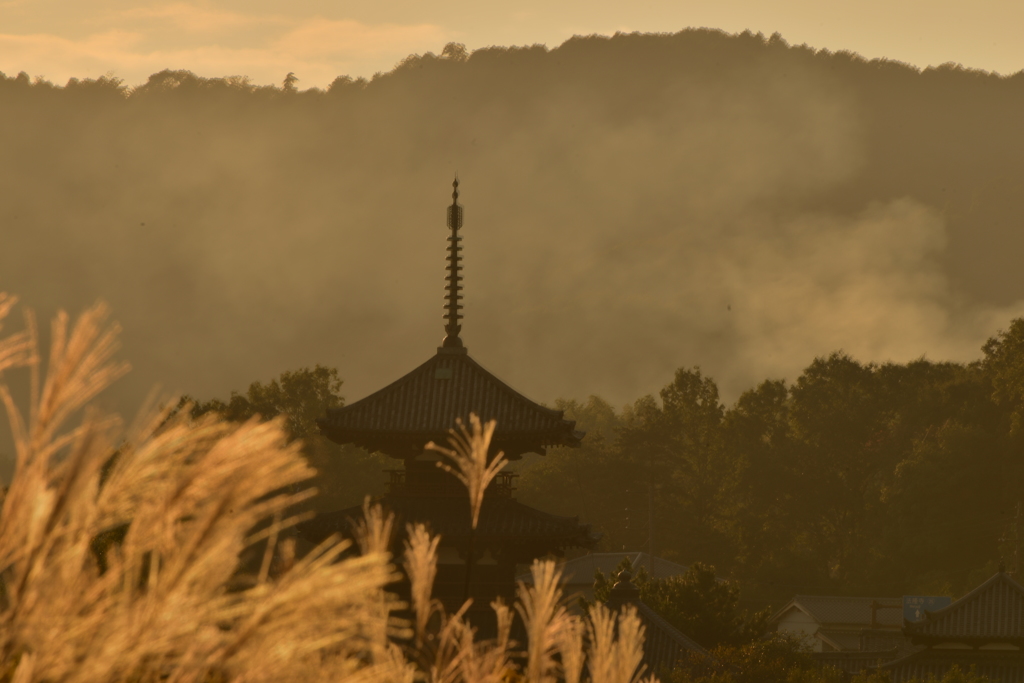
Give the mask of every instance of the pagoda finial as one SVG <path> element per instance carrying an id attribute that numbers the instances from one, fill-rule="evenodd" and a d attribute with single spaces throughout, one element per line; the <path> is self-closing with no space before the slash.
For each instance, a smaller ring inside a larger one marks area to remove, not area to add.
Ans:
<path id="1" fill-rule="evenodd" d="M 463 317 L 459 311 L 464 307 L 459 303 L 462 298 L 461 291 L 461 238 L 458 233 L 463 223 L 463 207 L 458 204 L 458 188 L 459 182 L 456 174 L 453 184 L 452 202 L 447 211 L 447 224 L 451 232 L 449 237 L 446 296 L 445 315 L 446 324 L 445 329 L 446 335 L 441 346 L 452 348 L 462 348 L 463 344 L 459 336 L 461 326 L 459 322 Z"/>

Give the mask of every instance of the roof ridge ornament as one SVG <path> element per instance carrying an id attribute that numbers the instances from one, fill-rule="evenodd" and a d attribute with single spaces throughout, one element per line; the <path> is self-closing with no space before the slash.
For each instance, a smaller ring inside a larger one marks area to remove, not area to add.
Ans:
<path id="1" fill-rule="evenodd" d="M 447 210 L 447 225 L 451 232 L 449 237 L 446 294 L 445 313 L 444 317 L 446 321 L 445 328 L 446 335 L 442 343 L 442 348 L 463 348 L 463 343 L 459 336 L 461 329 L 459 322 L 463 317 L 459 311 L 464 307 L 459 303 L 463 297 L 460 293 L 462 289 L 461 262 L 461 238 L 458 233 L 463 224 L 463 207 L 458 204 L 458 187 L 459 183 L 457 173 L 453 183 L 452 203 Z"/>

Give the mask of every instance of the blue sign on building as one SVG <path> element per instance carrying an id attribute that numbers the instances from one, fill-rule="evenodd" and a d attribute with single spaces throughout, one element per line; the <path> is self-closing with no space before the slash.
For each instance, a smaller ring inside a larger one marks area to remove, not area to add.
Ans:
<path id="1" fill-rule="evenodd" d="M 942 596 L 903 596 L 903 615 L 905 620 L 911 622 L 916 622 L 925 618 L 925 611 L 932 612 L 941 609 L 950 605 L 952 601 L 950 597 Z"/>

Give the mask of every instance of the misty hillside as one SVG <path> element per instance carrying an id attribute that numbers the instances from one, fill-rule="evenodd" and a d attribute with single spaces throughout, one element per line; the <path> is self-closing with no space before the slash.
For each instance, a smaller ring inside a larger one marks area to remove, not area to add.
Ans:
<path id="1" fill-rule="evenodd" d="M 974 359 L 984 341 L 1024 311 L 1024 284 L 1017 262 L 1023 249 L 1024 73 L 1004 78 L 948 66 L 920 71 L 906 65 L 790 46 L 780 39 L 691 29 L 677 34 L 575 38 L 558 47 L 498 48 L 411 57 L 369 81 L 340 78 L 326 91 L 250 86 L 244 78 L 205 79 L 186 72 L 163 71 L 133 90 L 107 78 L 55 86 L 23 76 L 0 78 L 0 176 L 2 180 L 0 286 L 48 316 L 58 305 L 75 311 L 102 297 L 125 327 L 125 353 L 136 369 L 120 386 L 122 399 L 137 398 L 155 384 L 201 397 L 217 395 L 288 369 L 318 363 L 339 368 L 350 401 L 392 380 L 432 354 L 441 337 L 445 207 L 456 170 L 465 206 L 465 338 L 474 358 L 538 401 L 598 394 L 618 405 L 664 386 L 676 368 L 699 365 L 729 400 L 766 377 L 793 377 L 814 358 L 842 348 L 860 360 Z"/>

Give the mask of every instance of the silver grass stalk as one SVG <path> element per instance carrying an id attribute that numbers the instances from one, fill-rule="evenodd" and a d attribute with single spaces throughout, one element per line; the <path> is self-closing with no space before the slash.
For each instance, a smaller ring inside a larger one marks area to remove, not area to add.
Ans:
<path id="1" fill-rule="evenodd" d="M 457 612 L 448 618 L 441 612 L 441 626 L 435 642 L 433 662 L 429 665 L 427 678 L 430 683 L 455 683 L 459 680 L 463 659 L 472 656 L 472 637 L 467 641 L 465 635 L 471 630 L 465 620 L 465 614 L 473 601 L 467 599 Z"/>
<path id="2" fill-rule="evenodd" d="M 35 350 L 34 328 L 29 321 L 27 330 L 10 336 L 0 342 L 0 377 L 7 369 L 27 366 L 32 362 Z M 6 317 L 18 299 L 0 291 L 0 322 Z"/>
<path id="3" fill-rule="evenodd" d="M 280 422 L 229 424 L 209 416 L 193 423 L 184 412 L 156 411 L 143 416 L 125 439 L 118 420 L 88 409 L 79 423 L 68 424 L 95 394 L 123 373 L 126 365 L 112 361 L 117 327 L 104 325 L 106 309 L 94 306 L 71 327 L 65 314 L 56 317 L 49 363 L 41 391 L 33 389 L 26 421 L 5 385 L 0 391 L 15 433 L 18 463 L 0 514 L 0 669 L 19 682 L 208 681 L 212 677 L 236 681 L 290 681 L 327 668 L 341 678 L 407 681 L 410 673 L 391 650 L 377 656 L 371 641 L 382 616 L 371 599 L 395 576 L 382 552 L 339 561 L 344 544 L 333 538 L 280 574 L 240 591 L 228 590 L 253 529 L 266 520 L 278 518 L 277 530 L 290 522 L 286 510 L 309 494 L 281 493 L 313 476 L 295 444 L 288 444 Z M 28 333 L 0 339 L 0 372 L 22 365 L 39 372 L 31 316 Z M 113 530 L 122 538 L 99 551 L 95 543 Z M 10 298 L 0 296 L 0 315 L 10 311 Z"/>
<path id="4" fill-rule="evenodd" d="M 280 532 L 304 518 L 288 511 L 314 492 L 285 493 L 314 474 L 301 457 L 299 444 L 288 444 L 281 421 L 229 424 L 211 415 L 192 421 L 188 410 L 154 409 L 144 411 L 125 435 L 118 420 L 87 407 L 89 400 L 127 369 L 115 360 L 117 326 L 105 326 L 106 309 L 94 306 L 71 327 L 65 314 L 56 316 L 46 376 L 41 383 L 34 319 L 26 315 L 26 331 L 0 339 L 0 373 L 25 366 L 32 374 L 27 420 L 5 385 L 0 392 L 11 422 L 17 449 L 16 469 L 0 513 L 0 669 L 13 683 L 156 683 L 272 683 L 300 680 L 343 680 L 358 683 L 460 683 L 496 682 L 518 676 L 510 659 L 512 610 L 499 601 L 492 603 L 498 625 L 497 640 L 479 643 L 465 617 L 470 601 L 449 618 L 432 595 L 439 541 L 420 524 L 409 528 L 404 562 L 412 585 L 415 632 L 420 650 L 430 637 L 428 661 L 410 662 L 391 639 L 395 603 L 383 589 L 396 578 L 387 548 L 393 520 L 376 507 L 366 505 L 360 542 L 363 555 L 341 559 L 349 544 L 333 537 L 296 561 L 292 539 L 279 542 Z M 546 683 L 561 675 L 567 683 L 579 683 L 583 666 L 582 625 L 564 612 L 553 562 L 533 564 L 534 587 L 519 586 L 519 605 L 530 639 L 524 680 Z M 626 611 L 618 620 L 600 606 L 590 620 L 590 670 L 593 683 L 637 683 L 644 633 L 635 612 Z M 485 463 L 494 422 L 484 427 L 474 415 L 472 432 L 464 428 L 451 453 L 468 455 L 460 477 L 477 496 L 475 527 L 484 490 L 505 462 Z M 255 577 L 238 591 L 239 554 L 263 539 L 269 542 Z M 8 314 L 14 301 L 0 293 L 0 321 Z M 101 547 L 95 544 L 113 533 L 119 540 Z"/>
<path id="5" fill-rule="evenodd" d="M 603 603 L 597 603 L 590 608 L 588 615 L 587 629 L 589 645 L 588 650 L 588 668 L 591 683 L 617 683 L 615 676 L 615 615 Z"/>
<path id="6" fill-rule="evenodd" d="M 619 683 L 638 683 L 647 667 L 642 664 L 643 655 L 644 633 L 645 629 L 634 605 L 624 605 L 619 614 L 616 644 L 615 669 L 615 680 Z"/>
<path id="7" fill-rule="evenodd" d="M 382 588 L 376 595 L 367 597 L 375 604 L 376 616 L 372 621 L 376 626 L 371 643 L 377 658 L 393 663 L 395 655 L 399 650 L 389 637 L 409 638 L 410 635 L 406 621 L 391 617 L 391 613 L 401 607 L 396 598 Z M 382 506 L 371 502 L 371 498 L 367 495 L 364 499 L 362 518 L 357 521 L 355 527 L 355 538 L 363 555 L 379 553 L 391 559 L 391 554 L 389 549 L 393 531 L 395 518 L 393 513 L 385 512 Z"/>
<path id="8" fill-rule="evenodd" d="M 449 442 L 452 448 L 446 448 L 431 442 L 426 445 L 427 449 L 436 451 L 448 457 L 453 465 L 438 461 L 437 466 L 455 476 L 466 486 L 469 496 L 472 520 L 471 526 L 474 531 L 477 527 L 485 491 L 492 480 L 508 462 L 500 451 L 488 464 L 488 455 L 490 444 L 496 425 L 496 420 L 490 420 L 484 425 L 476 414 L 470 414 L 471 430 L 467 428 L 460 419 L 457 423 L 458 429 L 449 430 Z"/>
<path id="9" fill-rule="evenodd" d="M 471 523 L 466 558 L 464 585 L 464 599 L 470 600 L 472 572 L 475 555 L 474 541 L 485 492 L 490 483 L 507 462 L 503 453 L 499 452 L 489 464 L 488 461 L 490 444 L 496 424 L 495 420 L 490 420 L 484 426 L 476 413 L 470 413 L 471 430 L 467 429 L 461 419 L 457 421 L 458 431 L 449 429 L 451 449 L 441 447 L 432 442 L 427 444 L 426 449 L 434 450 L 446 456 L 455 466 L 439 461 L 437 466 L 454 475 L 466 486 L 470 503 Z"/>
<path id="10" fill-rule="evenodd" d="M 356 522 L 355 534 L 356 540 L 363 555 L 378 552 L 388 552 L 392 536 L 395 519 L 393 513 L 386 513 L 381 505 L 372 503 L 371 497 L 365 496 L 363 506 L 363 517 Z"/>
<path id="11" fill-rule="evenodd" d="M 511 631 L 515 613 L 500 597 L 490 603 L 492 608 L 495 613 L 497 630 L 496 649 L 504 654 L 501 661 L 495 663 L 496 667 L 499 667 L 502 672 L 507 672 L 511 669 L 510 652 L 515 643 L 511 639 Z"/>
<path id="12" fill-rule="evenodd" d="M 492 641 L 476 642 L 474 629 L 465 624 L 461 624 L 462 646 L 462 656 L 459 662 L 460 673 L 462 681 L 478 683 L 498 683 L 506 679 L 512 669 L 510 647 L 511 642 L 510 637 L 514 612 L 498 598 L 497 599 L 490 604 L 495 613 L 497 628 L 497 637 Z"/>
<path id="13" fill-rule="evenodd" d="M 582 622 L 578 617 L 570 616 L 562 629 L 558 632 L 557 643 L 562 665 L 562 677 L 566 683 L 580 683 L 582 673 L 585 662 L 584 639 L 585 628 Z"/>
<path id="14" fill-rule="evenodd" d="M 587 629 L 590 643 L 588 662 L 591 683 L 638 683 L 646 667 L 642 665 L 644 634 L 644 627 L 634 606 L 626 605 L 618 615 L 599 602 L 590 608 Z"/>
<path id="15" fill-rule="evenodd" d="M 533 587 L 520 582 L 518 587 L 519 603 L 515 606 L 525 624 L 528 643 L 526 678 L 533 683 L 544 683 L 555 680 L 556 668 L 554 656 L 557 650 L 561 630 L 566 627 L 569 617 L 565 608 L 561 603 L 561 591 L 559 587 L 560 572 L 552 561 L 534 560 L 531 568 Z"/>
<path id="16" fill-rule="evenodd" d="M 427 638 L 427 628 L 432 616 L 440 611 L 440 603 L 432 598 L 433 584 L 436 576 L 437 552 L 440 536 L 431 536 L 423 524 L 407 525 L 407 536 L 405 542 L 405 554 L 403 563 L 410 583 L 412 609 L 415 615 L 414 630 L 417 648 L 422 650 Z"/>

